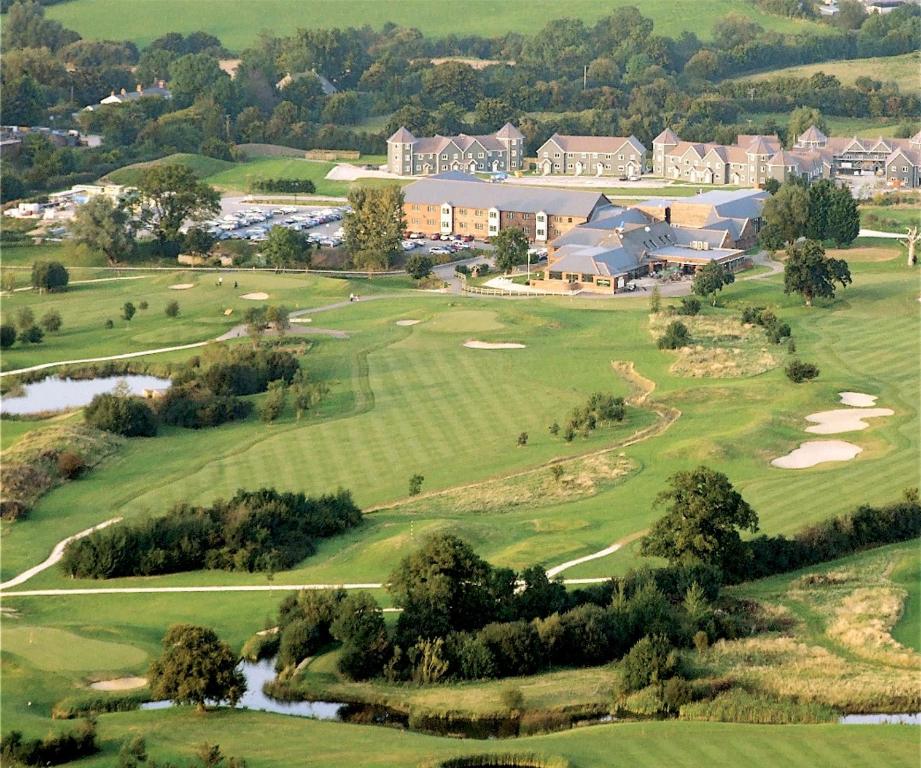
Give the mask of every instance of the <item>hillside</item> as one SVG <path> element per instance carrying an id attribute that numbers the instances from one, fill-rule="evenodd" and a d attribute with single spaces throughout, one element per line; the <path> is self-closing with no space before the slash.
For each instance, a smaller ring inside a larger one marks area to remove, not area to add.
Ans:
<path id="1" fill-rule="evenodd" d="M 733 80 L 763 80 L 778 77 L 809 77 L 819 72 L 837 77 L 843 84 L 851 85 L 860 77 L 867 77 L 884 82 L 895 82 L 903 93 L 921 94 L 921 51 L 897 56 L 868 58 L 837 61 L 790 67 L 736 78 Z"/>
<path id="2" fill-rule="evenodd" d="M 127 185 L 136 185 L 145 169 L 154 165 L 160 165 L 174 163 L 185 165 L 191 168 L 199 178 L 208 177 L 234 167 L 235 163 L 190 153 L 176 153 L 151 162 L 131 164 L 115 170 L 105 176 L 105 180 L 113 183 Z"/>
<path id="3" fill-rule="evenodd" d="M 822 25 L 763 13 L 747 0 L 710 0 L 706 3 L 650 0 L 639 5 L 631 0 L 614 0 L 604 3 L 593 0 L 571 0 L 564 6 L 552 0 L 505 0 L 500 4 L 485 0 L 468 0 L 461 14 L 449 0 L 352 0 L 346 3 L 327 0 L 264 0 L 257 4 L 229 3 L 225 0 L 197 0 L 194 4 L 181 0 L 138 0 L 127 5 L 123 0 L 76 0 L 49 7 L 46 15 L 90 39 L 129 39 L 141 46 L 166 33 L 204 30 L 219 37 L 225 46 L 238 52 L 253 42 L 260 31 L 289 35 L 296 27 L 342 27 L 368 25 L 379 30 L 387 21 L 418 28 L 425 36 L 468 35 L 499 36 L 511 31 L 531 34 L 551 20 L 565 16 L 593 22 L 618 6 L 641 5 L 642 13 L 654 20 L 656 33 L 677 38 L 685 31 L 694 31 L 700 38 L 709 38 L 714 23 L 732 12 L 742 14 L 770 30 L 789 32 L 826 29 Z"/>

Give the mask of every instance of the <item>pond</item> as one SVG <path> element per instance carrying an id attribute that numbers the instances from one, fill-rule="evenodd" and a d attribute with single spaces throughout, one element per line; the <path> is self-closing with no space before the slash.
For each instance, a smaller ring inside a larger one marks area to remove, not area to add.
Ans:
<path id="1" fill-rule="evenodd" d="M 15 397 L 4 396 L 0 402 L 0 410 L 7 414 L 24 415 L 81 407 L 89 404 L 95 395 L 113 391 L 121 382 L 125 382 L 132 393 L 140 395 L 145 390 L 160 390 L 168 388 L 171 384 L 171 380 L 147 375 L 125 375 L 86 379 L 71 379 L 52 376 L 34 383 L 23 385 L 23 394 Z"/>
<path id="2" fill-rule="evenodd" d="M 856 724 L 860 725 L 867 724 L 894 724 L 921 725 L 921 713 L 896 713 L 894 714 L 859 714 L 843 716 L 839 720 L 839 724 Z"/>

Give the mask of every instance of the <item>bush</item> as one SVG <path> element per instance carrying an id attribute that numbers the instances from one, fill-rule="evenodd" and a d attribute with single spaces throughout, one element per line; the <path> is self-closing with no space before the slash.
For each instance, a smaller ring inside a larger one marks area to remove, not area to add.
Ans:
<path id="1" fill-rule="evenodd" d="M 280 631 L 267 631 L 262 633 L 258 633 L 249 638 L 244 644 L 241 650 L 241 657 L 247 661 L 254 662 L 277 656 L 279 651 L 281 635 Z"/>
<path id="2" fill-rule="evenodd" d="M 599 392 L 592 394 L 585 405 L 572 411 L 564 435 L 564 440 L 571 441 L 577 431 L 587 436 L 590 432 L 598 428 L 622 421 L 625 416 L 625 402 L 623 398 Z"/>
<path id="3" fill-rule="evenodd" d="M 165 308 L 165 313 L 167 317 L 172 318 L 176 318 L 180 313 L 180 307 L 178 301 L 172 300 L 168 302 Z"/>
<path id="4" fill-rule="evenodd" d="M 517 438 L 517 445 L 520 447 L 526 446 L 528 441 L 528 432 L 521 432 Z"/>
<path id="5" fill-rule="evenodd" d="M 701 306 L 700 300 L 694 297 L 685 297 L 681 299 L 681 304 L 677 310 L 678 315 L 692 316 L 696 315 L 700 312 Z"/>
<path id="6" fill-rule="evenodd" d="M 22 330 L 18 337 L 20 344 L 37 344 L 41 343 L 44 337 L 44 332 L 37 325 L 33 325 Z"/>
<path id="7" fill-rule="evenodd" d="M 660 683 L 678 674 L 680 658 L 667 637 L 660 635 L 651 636 L 646 635 L 636 643 L 622 661 L 623 684 L 626 691 L 638 691 L 651 684 Z"/>
<path id="8" fill-rule="evenodd" d="M 139 398 L 108 393 L 104 393 L 95 396 L 83 413 L 86 423 L 96 428 L 128 437 L 141 436 L 153 436 L 157 434 L 157 420 L 153 411 L 147 403 Z"/>
<path id="9" fill-rule="evenodd" d="M 433 263 L 431 257 L 421 254 L 413 254 L 407 259 L 406 266 L 406 271 L 413 279 L 420 280 L 431 274 Z"/>
<path id="10" fill-rule="evenodd" d="M 5 764 L 22 764 L 28 766 L 38 766 L 57 765 L 73 761 L 98 752 L 99 748 L 96 741 L 95 725 L 87 722 L 74 731 L 48 736 L 43 739 L 24 740 L 21 732 L 12 731 L 3 737 L 0 747 Z"/>
<path id="11" fill-rule="evenodd" d="M 503 708 L 510 711 L 519 711 L 524 708 L 524 697 L 520 688 L 515 687 L 511 687 L 501 690 L 500 698 Z"/>
<path id="12" fill-rule="evenodd" d="M 163 423 L 186 428 L 198 429 L 216 426 L 231 421 L 236 421 L 246 418 L 252 410 L 252 403 L 230 396 L 217 396 L 210 390 L 192 383 L 184 385 L 175 385 L 166 391 L 158 403 L 158 412 Z"/>
<path id="13" fill-rule="evenodd" d="M 107 319 L 104 324 L 105 329 L 110 329 L 114 328 L 114 323 L 111 319 Z"/>
<path id="14" fill-rule="evenodd" d="M 138 709 L 141 704 L 150 700 L 149 692 L 146 688 L 122 693 L 90 693 L 77 695 L 63 699 L 52 706 L 52 719 L 71 719 L 94 716 L 102 713 L 132 711 Z"/>
<path id="15" fill-rule="evenodd" d="M 59 454 L 57 458 L 57 464 L 58 470 L 62 477 L 69 480 L 77 478 L 86 470 L 87 466 L 83 458 L 75 453 L 66 451 Z"/>
<path id="16" fill-rule="evenodd" d="M 60 313 L 55 310 L 50 310 L 44 314 L 40 322 L 42 328 L 49 333 L 57 332 L 62 326 L 62 319 Z"/>
<path id="17" fill-rule="evenodd" d="M 665 332 L 657 341 L 657 345 L 659 349 L 677 349 L 688 345 L 690 340 L 690 335 L 686 326 L 681 321 L 672 321 L 666 328 Z"/>
<path id="18" fill-rule="evenodd" d="M 774 724 L 789 724 L 835 722 L 840 714 L 826 705 L 813 702 L 801 702 L 788 698 L 776 698 L 764 693 L 753 693 L 737 688 L 719 694 L 714 699 L 684 704 L 680 707 L 680 718 L 684 720 L 743 723 Z"/>
<path id="19" fill-rule="evenodd" d="M 662 688 L 661 697 L 665 711 L 671 713 L 678 713 L 681 707 L 692 701 L 693 697 L 693 689 L 691 685 L 688 681 L 681 677 L 676 676 L 667 680 Z"/>
<path id="20" fill-rule="evenodd" d="M 2 324 L 0 327 L 0 348 L 5 349 L 10 348 L 15 342 L 17 335 L 15 326 L 7 324 Z"/>
<path id="21" fill-rule="evenodd" d="M 421 491 L 424 480 L 424 476 L 418 473 L 411 476 L 409 480 L 409 485 L 408 492 L 410 496 L 417 496 Z"/>
<path id="22" fill-rule="evenodd" d="M 146 310 L 150 307 L 149 306 L 148 302 L 145 300 L 141 300 L 138 305 L 138 309 L 141 310 Z"/>
<path id="23" fill-rule="evenodd" d="M 67 270 L 61 263 L 54 261 L 40 261 L 33 264 L 31 279 L 33 288 L 42 291 L 54 292 L 66 290 L 69 280 L 69 274 Z"/>
<path id="24" fill-rule="evenodd" d="M 788 379 L 795 383 L 799 383 L 816 378 L 820 372 L 816 365 L 795 359 L 785 367 L 785 373 Z"/>

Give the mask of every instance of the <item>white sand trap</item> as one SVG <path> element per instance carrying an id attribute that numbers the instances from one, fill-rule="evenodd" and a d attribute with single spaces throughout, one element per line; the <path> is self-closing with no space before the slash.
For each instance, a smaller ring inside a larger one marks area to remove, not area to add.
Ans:
<path id="1" fill-rule="evenodd" d="M 785 456 L 777 458 L 771 461 L 772 465 L 781 468 L 795 469 L 808 468 L 826 462 L 848 461 L 853 459 L 862 451 L 861 447 L 845 441 L 835 440 L 824 440 L 822 441 L 809 441 L 805 442 Z"/>
<path id="2" fill-rule="evenodd" d="M 870 407 L 875 406 L 878 397 L 862 393 L 854 392 L 839 392 L 840 400 L 842 404 L 854 407 Z"/>
<path id="3" fill-rule="evenodd" d="M 526 348 L 526 345 L 518 343 L 492 343 L 475 340 L 471 340 L 464 343 L 462 346 L 473 349 L 497 350 L 508 349 L 521 349 Z"/>
<path id="4" fill-rule="evenodd" d="M 175 290 L 185 290 L 193 288 L 195 284 L 189 283 L 181 283 L 179 284 L 174 284 L 169 286 L 170 289 Z"/>
<path id="5" fill-rule="evenodd" d="M 817 434 L 832 434 L 862 430 L 869 426 L 863 419 L 875 417 L 890 416 L 895 412 L 887 408 L 862 408 L 858 410 L 848 409 L 839 409 L 815 413 L 806 416 L 807 421 L 813 422 L 814 426 L 806 428 L 806 432 Z"/>
<path id="6" fill-rule="evenodd" d="M 398 326 L 413 326 L 420 323 L 420 320 L 410 319 L 397 320 L 395 324 Z"/>
<path id="7" fill-rule="evenodd" d="M 240 298 L 247 300 L 265 300 L 269 298 L 268 294 L 264 292 L 252 292 L 240 296 Z"/>
<path id="8" fill-rule="evenodd" d="M 296 324 L 308 324 L 312 322 L 312 318 L 303 318 L 297 317 L 299 318 L 290 318 L 290 322 Z"/>
<path id="9" fill-rule="evenodd" d="M 130 690 L 140 688 L 147 684 L 147 679 L 144 677 L 124 677 L 119 678 L 95 682 L 90 685 L 92 689 L 100 691 L 119 691 Z"/>

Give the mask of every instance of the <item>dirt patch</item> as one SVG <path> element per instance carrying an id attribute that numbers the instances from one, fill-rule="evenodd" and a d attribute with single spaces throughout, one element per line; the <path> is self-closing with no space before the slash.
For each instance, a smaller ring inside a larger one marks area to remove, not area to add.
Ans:
<path id="1" fill-rule="evenodd" d="M 268 294 L 264 292 L 252 292 L 244 294 L 239 297 L 246 300 L 260 301 L 265 300 L 269 298 Z"/>
<path id="2" fill-rule="evenodd" d="M 781 357 L 775 346 L 766 344 L 763 329 L 753 325 L 742 324 L 737 318 L 728 316 L 684 316 L 677 318 L 663 314 L 651 316 L 649 327 L 653 337 L 658 338 L 672 320 L 679 319 L 689 330 L 693 344 L 675 351 L 678 358 L 669 371 L 677 375 L 693 378 L 735 378 L 761 374 L 780 365 Z"/>
<path id="3" fill-rule="evenodd" d="M 864 449 L 849 442 L 837 440 L 828 440 L 826 441 L 809 441 L 805 442 L 785 456 L 779 457 L 771 461 L 772 465 L 780 468 L 795 469 L 809 468 L 821 463 L 847 461 L 852 460 Z"/>
<path id="4" fill-rule="evenodd" d="M 168 286 L 172 290 L 186 290 L 195 287 L 193 283 L 181 283 L 179 284 L 175 284 Z"/>
<path id="5" fill-rule="evenodd" d="M 90 688 L 100 691 L 120 691 L 131 690 L 143 687 L 147 685 L 147 679 L 143 677 L 124 677 L 114 679 L 99 681 L 90 684 Z"/>
<path id="6" fill-rule="evenodd" d="M 398 320 L 395 324 L 402 327 L 413 326 L 421 323 L 421 320 L 407 319 L 401 319 L 403 320 Z"/>
<path id="7" fill-rule="evenodd" d="M 875 406 L 878 396 L 855 392 L 839 392 L 840 400 L 842 404 L 854 407 L 871 407 Z"/>
<path id="8" fill-rule="evenodd" d="M 839 409 L 815 413 L 806 416 L 806 420 L 811 422 L 815 425 L 806 428 L 806 432 L 817 434 L 835 434 L 866 429 L 869 425 L 864 419 L 875 417 L 891 416 L 895 412 L 887 408 L 863 408 L 859 410 L 849 409 Z"/>
<path id="9" fill-rule="evenodd" d="M 523 349 L 527 346 L 519 343 L 501 342 L 494 343 L 475 340 L 468 340 L 463 345 L 464 347 L 474 349 L 492 350 Z"/>

